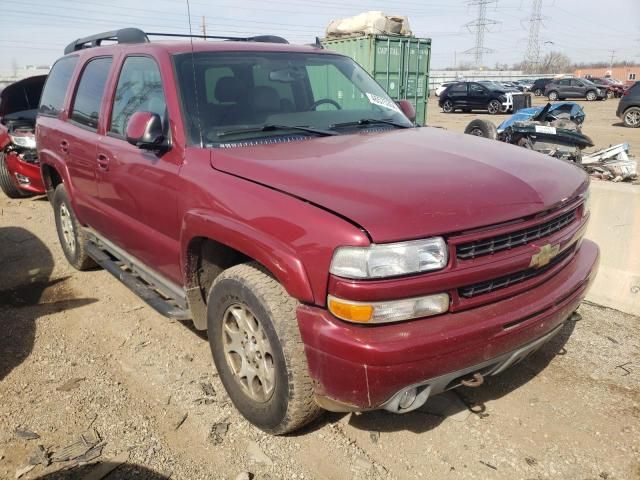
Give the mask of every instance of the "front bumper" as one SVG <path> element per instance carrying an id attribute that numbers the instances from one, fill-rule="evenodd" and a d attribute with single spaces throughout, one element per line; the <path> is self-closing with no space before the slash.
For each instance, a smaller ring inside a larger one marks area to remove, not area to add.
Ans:
<path id="1" fill-rule="evenodd" d="M 7 168 L 11 175 L 14 183 L 19 189 L 36 194 L 45 194 L 45 189 L 39 164 L 35 163 L 31 163 L 21 160 L 16 151 L 10 151 L 5 157 L 5 161 Z"/>
<path id="2" fill-rule="evenodd" d="M 497 302 L 462 311 L 414 321 L 378 326 L 362 326 L 341 322 L 324 309 L 310 306 L 300 306 L 297 315 L 311 375 L 315 382 L 318 403 L 327 409 L 339 411 L 387 408 L 395 395 L 410 386 L 434 384 L 431 393 L 437 393 L 443 383 L 434 381 L 448 374 L 454 379 L 457 375 L 495 365 L 505 356 L 518 351 L 557 330 L 560 326 L 580 304 L 596 274 L 599 255 L 597 245 L 585 239 L 571 261 L 558 273 L 547 281 L 525 292 Z M 504 369 L 496 367 L 494 373 Z"/>

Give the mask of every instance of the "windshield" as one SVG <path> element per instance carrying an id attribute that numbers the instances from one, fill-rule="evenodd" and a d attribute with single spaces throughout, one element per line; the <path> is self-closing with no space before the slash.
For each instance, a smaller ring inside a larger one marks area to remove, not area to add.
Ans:
<path id="1" fill-rule="evenodd" d="M 370 124 L 376 121 L 396 123 L 404 128 L 412 126 L 396 104 L 370 76 L 350 58 L 327 54 L 279 52 L 200 52 L 176 55 L 174 59 L 188 135 L 192 144 L 199 144 L 201 140 L 207 146 L 244 139 L 287 134 L 312 135 L 311 129 L 336 132 L 340 134 L 352 132 L 363 124 Z M 298 127 L 287 133 L 286 126 Z"/>

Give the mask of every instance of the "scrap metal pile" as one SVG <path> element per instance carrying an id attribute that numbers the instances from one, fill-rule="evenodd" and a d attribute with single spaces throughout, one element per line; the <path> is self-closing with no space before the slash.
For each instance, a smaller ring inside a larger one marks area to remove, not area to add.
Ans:
<path id="1" fill-rule="evenodd" d="M 637 179 L 637 161 L 629 156 L 629 147 L 627 143 L 609 147 L 587 155 L 583 153 L 583 149 L 594 146 L 591 139 L 581 131 L 586 116 L 581 106 L 573 102 L 560 102 L 554 104 L 548 103 L 543 107 L 534 107 L 521 109 L 497 127 L 489 121 L 478 119 L 474 120 L 467 125 L 465 133 L 475 135 L 516 145 L 578 164 L 591 175 L 600 179 L 616 181 L 632 181 Z"/>

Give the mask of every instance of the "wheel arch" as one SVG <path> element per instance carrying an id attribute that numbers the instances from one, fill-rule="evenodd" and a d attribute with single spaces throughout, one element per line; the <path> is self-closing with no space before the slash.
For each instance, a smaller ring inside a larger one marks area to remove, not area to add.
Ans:
<path id="1" fill-rule="evenodd" d="M 279 240 L 247 225 L 222 216 L 213 216 L 211 212 L 193 211 L 187 214 L 183 221 L 181 237 L 181 249 L 182 269 L 187 297 L 195 326 L 199 329 L 207 329 L 206 302 L 209 287 L 221 272 L 240 263 L 254 261 L 258 263 L 283 286 L 289 295 L 304 303 L 313 303 L 314 297 L 310 282 L 302 262 L 291 247 Z"/>

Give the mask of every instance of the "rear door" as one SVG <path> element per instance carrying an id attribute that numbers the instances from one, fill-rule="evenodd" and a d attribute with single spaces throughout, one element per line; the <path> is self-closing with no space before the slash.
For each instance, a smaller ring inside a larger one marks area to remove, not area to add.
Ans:
<path id="1" fill-rule="evenodd" d="M 467 90 L 467 83 L 457 83 L 450 86 L 447 90 L 447 95 L 453 102 L 456 107 L 468 107 Z"/>
<path id="2" fill-rule="evenodd" d="M 90 225 L 102 223 L 102 212 L 98 204 L 98 193 L 96 173 L 97 165 L 97 149 L 98 137 L 97 130 L 105 88 L 112 63 L 112 57 L 106 56 L 89 59 L 84 66 L 77 82 L 71 105 L 67 122 L 61 124 L 59 135 L 60 148 L 67 154 L 67 167 L 73 192 L 72 196 L 77 213 L 82 221 Z"/>
<path id="3" fill-rule="evenodd" d="M 100 226 L 99 231 L 111 241 L 176 283 L 182 282 L 177 259 L 180 258 L 179 245 L 180 224 L 177 217 L 178 175 L 183 156 L 175 147 L 163 153 L 140 149 L 127 142 L 125 136 L 127 122 L 134 113 L 142 111 L 158 114 L 162 118 L 166 134 L 170 136 L 169 119 L 164 88 L 159 66 L 151 56 L 131 55 L 124 58 L 111 100 L 111 113 L 105 124 L 106 135 L 101 138 L 97 153 L 101 161 L 98 173 L 100 206 L 107 221 Z"/>

